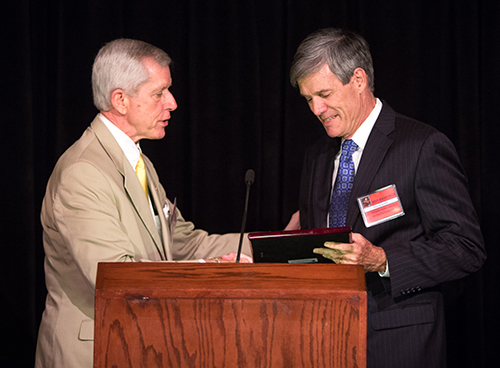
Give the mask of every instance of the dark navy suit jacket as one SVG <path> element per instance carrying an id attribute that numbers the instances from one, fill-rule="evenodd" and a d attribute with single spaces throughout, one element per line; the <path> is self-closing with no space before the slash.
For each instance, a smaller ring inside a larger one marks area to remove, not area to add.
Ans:
<path id="1" fill-rule="evenodd" d="M 446 363 L 444 311 L 440 285 L 447 281 L 459 279 L 479 269 L 487 258 L 477 217 L 469 195 L 467 181 L 454 146 L 447 137 L 432 127 L 401 115 L 385 104 L 371 132 L 357 170 L 349 204 L 346 224 L 386 252 L 391 278 L 382 278 L 376 273 L 366 273 L 368 300 L 368 328 L 367 355 L 368 367 L 444 367 Z M 301 182 L 300 203 L 301 228 L 325 228 L 329 206 L 335 157 L 339 150 L 341 139 L 325 136 L 309 148 L 305 158 Z M 402 217 L 368 228 L 364 224 L 356 198 L 395 183 L 405 213 Z"/>

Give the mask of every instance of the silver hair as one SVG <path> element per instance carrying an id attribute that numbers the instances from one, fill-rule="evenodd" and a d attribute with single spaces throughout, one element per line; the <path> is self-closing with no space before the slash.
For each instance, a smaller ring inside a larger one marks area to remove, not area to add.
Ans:
<path id="1" fill-rule="evenodd" d="M 171 62 L 171 58 L 162 50 L 154 46 L 142 41 L 130 39 L 118 39 L 110 42 L 101 48 L 94 61 L 92 73 L 92 84 L 94 104 L 99 111 L 108 111 L 112 108 L 111 101 L 111 93 L 117 89 L 123 89 L 128 96 L 133 96 L 138 92 L 141 87 L 149 81 L 149 73 L 143 62 L 146 58 L 152 58 L 162 67 L 170 66 Z"/>
<path id="2" fill-rule="evenodd" d="M 298 80 L 319 71 L 326 62 L 333 74 L 345 85 L 350 81 L 356 68 L 362 68 L 366 73 L 368 77 L 368 85 L 372 93 L 374 92 L 374 72 L 372 58 L 369 49 L 369 45 L 363 37 L 353 32 L 348 31 L 335 28 L 326 28 L 317 31 L 309 35 L 299 46 L 293 60 L 290 73 L 290 81 L 293 87 L 298 87 Z"/>

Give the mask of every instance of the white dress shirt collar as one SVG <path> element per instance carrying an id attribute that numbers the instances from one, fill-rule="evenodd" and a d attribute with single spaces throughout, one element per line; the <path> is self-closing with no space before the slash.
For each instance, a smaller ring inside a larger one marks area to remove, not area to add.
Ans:
<path id="1" fill-rule="evenodd" d="M 103 122 L 109 130 L 119 145 L 134 170 L 136 166 L 140 156 L 141 152 L 140 148 L 139 143 L 134 143 L 132 139 L 129 137 L 121 130 L 102 114 L 100 112 L 99 117 Z"/>
<path id="2" fill-rule="evenodd" d="M 358 150 L 362 151 L 365 147 L 367 141 L 373 127 L 381 111 L 383 103 L 376 97 L 376 105 L 372 111 L 366 119 L 356 131 L 352 137 L 352 140 L 358 145 Z"/>

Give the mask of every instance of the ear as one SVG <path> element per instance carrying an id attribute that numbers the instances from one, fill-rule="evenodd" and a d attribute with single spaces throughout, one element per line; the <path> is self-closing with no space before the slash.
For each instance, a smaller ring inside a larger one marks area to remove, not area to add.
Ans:
<path id="1" fill-rule="evenodd" d="M 114 109 L 122 115 L 125 115 L 128 109 L 129 99 L 127 95 L 125 93 L 123 89 L 115 89 L 111 94 L 111 103 Z"/>
<path id="2" fill-rule="evenodd" d="M 354 84 L 355 88 L 356 88 L 361 91 L 367 88 L 368 88 L 368 78 L 366 73 L 363 69 L 358 67 L 354 70 L 353 75 L 351 80 Z"/>

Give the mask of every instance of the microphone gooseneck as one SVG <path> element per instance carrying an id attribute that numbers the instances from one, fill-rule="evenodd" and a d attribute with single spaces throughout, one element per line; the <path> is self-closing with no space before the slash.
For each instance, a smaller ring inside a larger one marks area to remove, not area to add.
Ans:
<path id="1" fill-rule="evenodd" d="M 245 228 L 247 215 L 250 187 L 253 183 L 255 178 L 255 174 L 254 170 L 250 169 L 245 173 L 246 195 L 245 204 L 242 223 L 239 242 L 238 250 L 237 254 L 236 263 L 239 263 L 240 261 L 241 254 L 242 250 L 242 244 Z"/>

